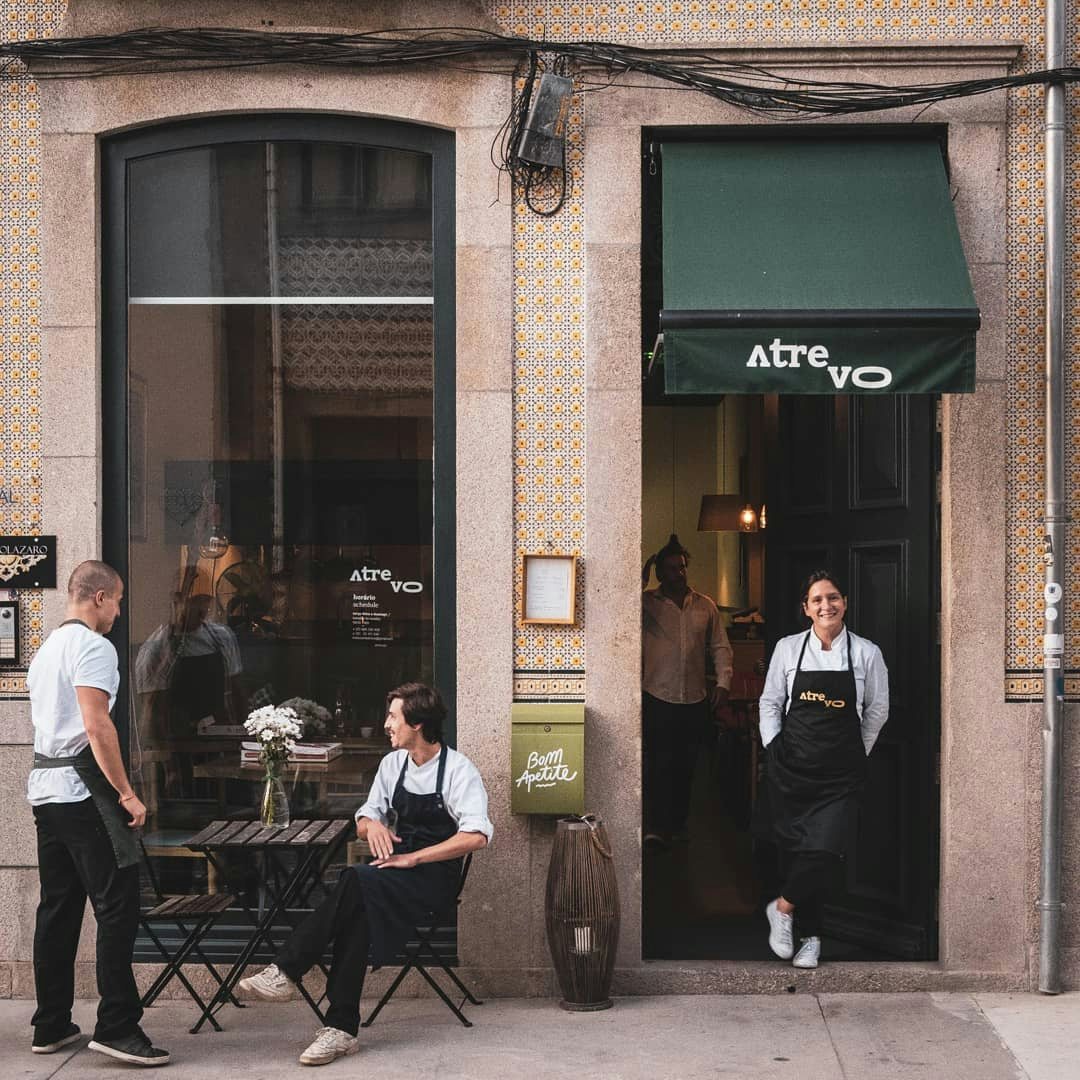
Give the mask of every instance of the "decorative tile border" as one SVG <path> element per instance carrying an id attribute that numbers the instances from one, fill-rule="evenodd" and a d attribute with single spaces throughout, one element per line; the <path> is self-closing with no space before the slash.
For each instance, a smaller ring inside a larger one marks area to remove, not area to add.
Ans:
<path id="1" fill-rule="evenodd" d="M 585 701 L 585 671 L 556 673 L 515 671 L 513 693 L 515 701 Z"/>
<path id="2" fill-rule="evenodd" d="M 512 387 L 514 419 L 514 588 L 515 592 L 514 663 L 516 675 L 576 672 L 582 681 L 584 664 L 584 612 L 585 446 L 584 235 L 583 184 L 583 111 L 580 96 L 575 96 L 567 126 L 568 193 L 563 208 L 550 218 L 531 213 L 520 191 L 516 191 L 513 210 L 514 280 L 514 363 Z M 521 624 L 522 558 L 532 553 L 578 555 L 575 625 L 560 627 Z M 583 695 L 583 687 L 569 693 Z"/>
<path id="3" fill-rule="evenodd" d="M 0 533 L 19 535 L 42 531 L 42 513 L 41 307 L 40 260 L 42 157 L 37 84 L 24 72 L 0 80 L 0 327 Z M 5 41 L 52 35 L 66 10 L 64 0 L 5 0 L 0 31 Z M 37 590 L 20 591 L 20 652 L 26 664 L 42 641 L 42 593 Z M 18 697 L 26 694 L 25 672 L 5 668 L 0 676 L 0 696 Z"/>

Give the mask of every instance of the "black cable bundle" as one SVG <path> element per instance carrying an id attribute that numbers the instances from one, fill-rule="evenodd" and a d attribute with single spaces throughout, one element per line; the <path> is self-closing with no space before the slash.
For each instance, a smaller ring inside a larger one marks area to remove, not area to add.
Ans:
<path id="1" fill-rule="evenodd" d="M 562 209 L 568 194 L 568 175 L 565 140 L 562 147 L 562 162 L 560 166 L 539 165 L 523 160 L 517 155 L 538 78 L 543 69 L 540 55 L 531 51 L 523 87 L 515 95 L 510 114 L 500 129 L 492 148 L 492 161 L 500 171 L 507 172 L 522 192 L 525 203 L 532 212 L 541 216 L 554 216 Z M 556 74 L 566 74 L 566 60 L 557 56 L 552 67 Z M 546 205 L 540 205 L 539 200 L 547 200 Z"/>
<path id="2" fill-rule="evenodd" d="M 720 60 L 706 52 L 672 49 L 650 49 L 592 41 L 552 42 L 502 35 L 474 29 L 452 27 L 390 30 L 365 33 L 299 33 L 212 28 L 187 29 L 147 28 L 117 35 L 76 39 L 42 39 L 0 45 L 0 71 L 10 70 L 11 61 L 56 60 L 85 62 L 83 67 L 39 73 L 41 78 L 81 77 L 288 63 L 364 67 L 422 64 L 463 67 L 478 72 L 510 74 L 518 64 L 538 53 L 548 53 L 564 65 L 572 62 L 586 89 L 601 89 L 618 83 L 628 72 L 654 78 L 674 89 L 696 90 L 731 104 L 781 118 L 851 114 L 918 105 L 1022 86 L 1080 82 L 1080 68 L 1072 67 L 960 82 L 897 87 L 876 84 L 792 80 L 751 65 Z M 509 62 L 492 68 L 492 58 Z"/>

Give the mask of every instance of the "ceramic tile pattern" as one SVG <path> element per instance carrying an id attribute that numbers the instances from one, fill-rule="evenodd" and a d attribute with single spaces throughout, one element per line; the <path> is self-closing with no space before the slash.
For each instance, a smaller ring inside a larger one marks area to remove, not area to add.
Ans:
<path id="1" fill-rule="evenodd" d="M 26 535 L 45 530 L 42 518 L 42 482 L 41 347 L 40 230 L 41 144 L 37 87 L 25 74 L 8 72 L 0 82 L 0 245 L 0 534 Z M 63 0 L 4 0 L 0 33 L 6 41 L 51 34 L 64 12 Z M 42 639 L 42 592 L 29 590 L 20 592 L 21 653 L 25 664 Z M 0 667 L 0 698 L 25 694 L 25 671 Z"/>
<path id="2" fill-rule="evenodd" d="M 524 552 L 583 552 L 586 523 L 584 286 L 583 131 L 579 100 L 570 116 L 571 193 L 563 210 L 552 218 L 537 218 L 515 199 L 514 244 L 515 585 L 520 594 L 520 561 Z M 1020 40 L 1026 44 L 1018 66 L 1026 70 L 1042 67 L 1042 6 L 1035 0 L 658 0 L 654 2 L 488 4 L 489 11 L 507 32 L 564 40 L 589 37 L 636 44 L 672 42 L 840 43 L 853 41 Z M 1009 450 L 1008 581 L 1002 616 L 1009 623 L 1003 669 L 1008 697 L 1018 700 L 1040 696 L 1040 516 L 1043 463 L 1042 394 L 1042 242 L 1043 226 L 1041 90 L 1014 91 L 1009 100 L 1008 261 Z M 0 83 L 3 116 L 0 155 L 0 532 L 30 534 L 49 525 L 41 519 L 41 481 L 39 221 L 41 153 L 36 86 L 25 74 L 11 74 Z M 584 693 L 583 565 L 579 572 L 578 623 L 565 629 L 514 626 L 515 693 L 522 697 L 581 697 Z M 1070 498 L 1080 482 L 1080 334 L 1080 250 L 1080 186 L 1070 181 L 1066 345 L 1069 368 L 1066 443 Z M 8 40 L 52 34 L 63 13 L 63 0 L 2 0 L 0 31 Z M 1080 521 L 1070 525 L 1067 687 L 1070 697 L 1080 698 L 1080 597 L 1072 591 L 1080 584 Z M 42 635 L 40 592 L 21 593 L 24 658 L 29 656 Z M 0 698 L 25 691 L 21 672 L 0 673 Z M 1069 175 L 1075 178 L 1080 139 L 1074 122 L 1068 136 Z M 1074 63 L 1079 32 L 1072 1 L 1068 63 Z"/>

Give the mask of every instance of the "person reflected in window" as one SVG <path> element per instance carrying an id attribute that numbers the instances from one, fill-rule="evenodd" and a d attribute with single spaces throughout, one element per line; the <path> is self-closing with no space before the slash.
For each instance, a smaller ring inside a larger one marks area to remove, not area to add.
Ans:
<path id="1" fill-rule="evenodd" d="M 165 794 L 180 795 L 185 784 L 176 757 L 169 752 L 169 740 L 196 738 L 216 724 L 241 724 L 248 710 L 241 678 L 242 664 L 237 637 L 230 628 L 209 618 L 214 600 L 208 594 L 188 593 L 182 589 L 171 594 L 171 619 L 154 630 L 138 650 L 135 665 L 135 683 L 139 695 L 143 737 L 147 752 L 164 751 Z"/>
<path id="2" fill-rule="evenodd" d="M 841 886 L 848 838 L 866 772 L 866 761 L 889 714 L 888 673 L 879 646 L 850 632 L 845 625 L 846 594 L 833 573 L 819 569 L 810 574 L 801 592 L 801 609 L 811 629 L 781 639 L 774 649 L 760 702 L 760 732 L 767 756 L 765 796 L 760 802 L 758 831 L 774 842 L 781 856 L 782 882 L 780 894 L 766 906 L 770 948 L 781 959 L 791 960 L 797 968 L 816 968 L 821 955 L 822 902 Z"/>
<path id="3" fill-rule="evenodd" d="M 666 847 L 674 835 L 685 830 L 689 811 L 692 778 L 711 714 L 728 700 L 733 671 L 733 653 L 716 603 L 688 585 L 689 553 L 673 533 L 666 545 L 645 563 L 642 585 L 648 585 L 650 568 L 654 568 L 660 587 L 642 592 L 642 688 L 644 840 L 646 847 Z"/>
<path id="4" fill-rule="evenodd" d="M 444 912 L 452 905 L 459 886 L 463 857 L 488 844 L 493 834 L 487 795 L 480 773 L 468 758 L 445 745 L 443 731 L 446 708 L 437 690 L 419 683 L 407 683 L 388 692 L 384 728 L 393 749 L 381 762 L 367 800 L 356 813 L 358 839 L 366 841 L 375 859 L 370 864 L 347 867 L 324 902 L 296 928 L 269 967 L 237 983 L 240 997 L 273 1002 L 292 1000 L 298 993 L 296 985 L 332 945 L 332 960 L 326 987 L 326 1024 L 299 1058 L 301 1065 L 321 1065 L 358 1051 L 359 1004 L 367 966 L 392 962 L 429 911 Z"/>

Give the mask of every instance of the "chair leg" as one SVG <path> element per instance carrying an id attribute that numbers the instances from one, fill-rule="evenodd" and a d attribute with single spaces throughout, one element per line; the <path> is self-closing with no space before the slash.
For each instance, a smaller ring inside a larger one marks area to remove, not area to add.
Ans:
<path id="1" fill-rule="evenodd" d="M 397 975 L 374 1009 L 366 1020 L 362 1022 L 361 1027 L 370 1027 L 379 1013 L 391 999 L 410 969 L 414 966 L 414 960 L 411 956 L 406 964 L 402 966 Z"/>
<path id="2" fill-rule="evenodd" d="M 151 927 L 148 920 L 143 919 L 142 923 L 155 945 L 166 961 L 166 966 L 143 997 L 141 1003 L 145 1008 L 153 1003 L 174 976 L 181 982 L 185 989 L 199 1007 L 203 1018 L 208 1019 L 215 1030 L 222 1031 L 221 1027 L 209 1010 L 207 1005 L 182 970 L 182 965 L 195 950 L 199 950 L 200 941 L 215 920 L 213 916 L 199 920 L 189 932 L 180 922 L 176 924 L 187 936 L 175 954 L 171 957 Z"/>
<path id="3" fill-rule="evenodd" d="M 467 1027 L 473 1027 L 472 1023 L 465 1017 L 461 1010 L 452 1000 L 422 964 L 417 963 L 414 968 L 427 982 L 447 1006 L 457 1017 L 462 1024 Z"/>

